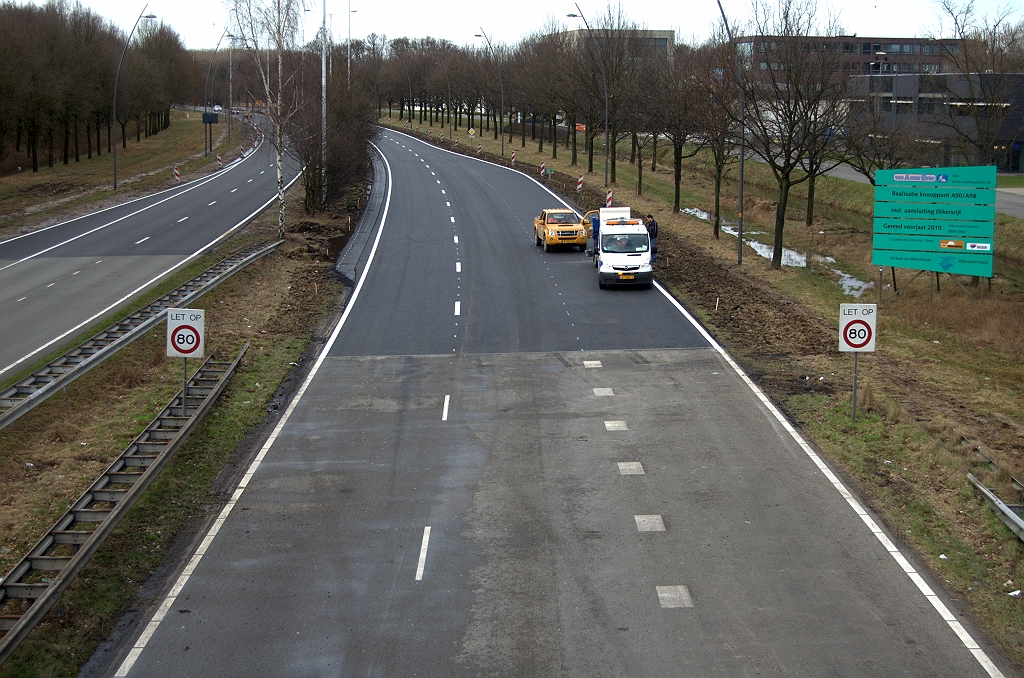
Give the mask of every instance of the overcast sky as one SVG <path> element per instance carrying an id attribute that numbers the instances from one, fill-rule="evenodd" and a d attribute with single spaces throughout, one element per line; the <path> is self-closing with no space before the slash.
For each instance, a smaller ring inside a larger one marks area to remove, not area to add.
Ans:
<path id="1" fill-rule="evenodd" d="M 358 39 L 372 33 L 383 34 L 390 38 L 403 37 L 418 38 L 427 36 L 446 39 L 460 46 L 480 41 L 473 36 L 482 28 L 498 42 L 514 43 L 524 36 L 542 29 L 550 17 L 572 28 L 581 27 L 577 19 L 566 18 L 566 14 L 577 12 L 572 1 L 548 0 L 543 2 L 491 0 L 432 2 L 404 0 L 351 0 L 351 38 Z M 937 0 L 830 0 L 819 0 L 822 15 L 831 7 L 839 16 L 841 25 L 850 33 L 874 37 L 922 37 L 939 32 L 939 9 Z M 704 41 L 719 16 L 716 0 L 687 0 L 681 3 L 662 0 L 629 0 L 621 3 L 630 19 L 651 29 L 674 30 L 681 41 Z M 188 49 L 214 47 L 223 32 L 228 15 L 227 4 L 222 0 L 153 0 L 147 9 L 174 28 L 183 38 Z M 145 5 L 145 0 L 81 0 L 83 4 L 128 31 Z M 337 43 L 347 38 L 349 0 L 327 0 L 328 23 Z M 729 20 L 742 24 L 750 14 L 750 0 L 721 0 Z M 307 40 L 313 37 L 322 20 L 323 6 L 322 0 L 307 5 L 305 36 Z M 588 22 L 607 9 L 607 2 L 579 2 Z M 978 14 L 993 15 L 1007 0 L 975 0 Z"/>

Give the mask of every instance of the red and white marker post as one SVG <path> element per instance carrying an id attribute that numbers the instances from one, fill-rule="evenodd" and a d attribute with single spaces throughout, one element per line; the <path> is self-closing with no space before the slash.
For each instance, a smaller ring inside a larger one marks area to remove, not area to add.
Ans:
<path id="1" fill-rule="evenodd" d="M 218 169 L 222 168 L 223 167 L 221 154 L 217 154 L 216 159 L 217 159 Z"/>
<path id="2" fill-rule="evenodd" d="M 176 183 L 180 183 L 180 175 L 179 170 L 177 166 L 175 166 L 173 171 L 174 177 Z"/>
<path id="3" fill-rule="evenodd" d="M 606 194 L 605 207 L 611 207 L 612 205 L 613 190 L 608 190 Z"/>
<path id="4" fill-rule="evenodd" d="M 477 153 L 479 156 L 482 152 L 482 143 L 478 143 Z"/>
<path id="5" fill-rule="evenodd" d="M 514 168 L 515 164 L 516 152 L 514 149 L 511 153 L 511 164 Z"/>
<path id="6" fill-rule="evenodd" d="M 545 175 L 546 171 L 546 166 L 544 161 L 542 161 L 540 165 L 540 174 L 542 178 Z"/>
<path id="7" fill-rule="evenodd" d="M 577 185 L 577 189 L 576 187 L 577 192 L 581 192 L 583 187 L 584 178 L 584 174 L 580 174 L 578 180 Z"/>
<path id="8" fill-rule="evenodd" d="M 461 139 L 457 137 L 454 142 L 454 147 L 457 148 L 459 144 L 460 140 Z"/>

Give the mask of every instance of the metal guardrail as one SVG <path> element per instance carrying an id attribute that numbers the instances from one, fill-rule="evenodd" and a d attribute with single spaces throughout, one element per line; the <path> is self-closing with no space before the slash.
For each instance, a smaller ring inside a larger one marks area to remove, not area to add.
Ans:
<path id="1" fill-rule="evenodd" d="M 0 583 L 0 633 L 7 632 L 0 639 L 0 666 L 4 663 L 65 590 L 209 410 L 226 385 L 248 348 L 248 342 L 231 362 L 219 361 L 212 355 L 144 431 L 126 448 L 91 487 L 71 507 Z"/>
<path id="2" fill-rule="evenodd" d="M 49 397 L 138 338 L 163 319 L 167 308 L 185 306 L 211 290 L 242 268 L 272 251 L 284 241 L 280 240 L 272 243 L 260 243 L 226 258 L 177 288 L 104 330 L 33 373 L 0 392 L 0 431 Z"/>
<path id="3" fill-rule="evenodd" d="M 977 478 L 972 474 L 968 473 L 967 478 L 982 494 L 985 500 L 995 508 L 1001 520 L 1024 542 L 1024 505 L 1018 504 L 1006 504 L 1001 500 Z M 961 446 L 971 446 L 978 457 L 983 460 L 992 471 L 999 472 L 1000 468 L 992 458 L 985 454 L 980 445 L 975 445 L 961 434 Z M 1010 475 L 1009 480 L 1011 486 L 1024 497 L 1024 483 Z"/>

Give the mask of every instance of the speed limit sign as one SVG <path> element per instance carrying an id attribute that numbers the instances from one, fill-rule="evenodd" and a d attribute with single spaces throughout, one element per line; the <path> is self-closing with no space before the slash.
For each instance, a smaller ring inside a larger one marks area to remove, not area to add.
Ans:
<path id="1" fill-rule="evenodd" d="M 194 358 L 204 358 L 205 339 L 204 335 L 205 311 L 198 309 L 184 309 L 172 308 L 167 310 L 167 356 L 171 357 Z"/>
<path id="2" fill-rule="evenodd" d="M 840 332 L 839 351 L 844 352 L 874 352 L 875 346 L 877 308 L 876 304 L 841 304 L 840 315 Z"/>

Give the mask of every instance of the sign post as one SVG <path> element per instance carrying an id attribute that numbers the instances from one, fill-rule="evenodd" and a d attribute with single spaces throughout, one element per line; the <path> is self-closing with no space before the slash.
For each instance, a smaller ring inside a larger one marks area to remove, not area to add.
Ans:
<path id="1" fill-rule="evenodd" d="M 200 309 L 190 309 L 170 308 L 167 312 L 167 333 L 166 348 L 168 357 L 183 357 L 183 365 L 182 416 L 187 416 L 187 361 L 188 357 L 203 358 L 205 349 L 205 311 Z"/>
<path id="2" fill-rule="evenodd" d="M 877 305 L 873 304 L 841 304 L 840 313 L 840 333 L 839 348 L 840 352 L 854 352 L 852 420 L 856 422 L 858 354 L 862 352 L 875 352 Z"/>

